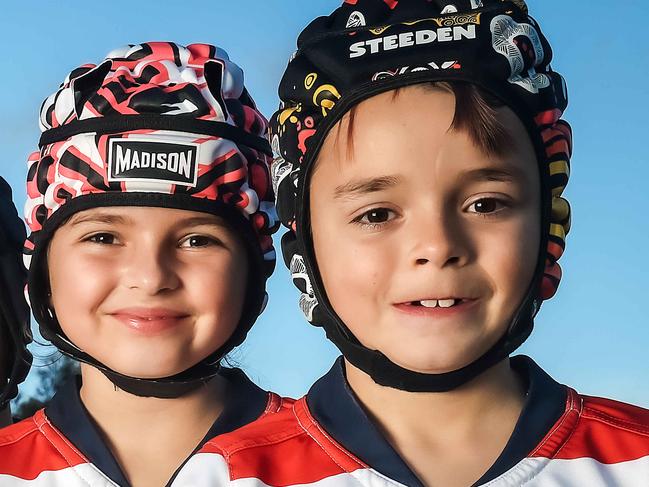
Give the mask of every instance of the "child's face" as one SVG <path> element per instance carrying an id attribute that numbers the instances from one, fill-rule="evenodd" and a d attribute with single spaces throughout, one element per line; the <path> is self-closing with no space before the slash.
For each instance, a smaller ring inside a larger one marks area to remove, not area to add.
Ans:
<path id="1" fill-rule="evenodd" d="M 49 248 L 48 261 L 53 307 L 63 330 L 70 340 L 87 353 L 118 372 L 135 377 L 150 378 L 169 376 L 183 371 L 212 353 L 231 336 L 240 318 L 245 294 L 248 261 L 240 239 L 219 217 L 203 213 L 162 208 L 131 207 L 94 208 L 78 213 L 56 231 Z"/>
<path id="2" fill-rule="evenodd" d="M 509 108 L 498 109 L 498 117 L 512 139 L 505 156 L 488 155 L 475 146 L 466 132 L 449 131 L 455 112 L 454 94 L 441 90 L 413 87 L 402 90 L 395 99 L 390 92 L 371 98 L 356 107 L 352 146 L 348 145 L 346 117 L 339 131 L 334 127 L 323 146 L 311 182 L 310 204 L 313 239 L 317 262 L 329 300 L 337 314 L 366 347 L 381 351 L 392 361 L 408 369 L 428 373 L 442 373 L 460 368 L 478 358 L 502 336 L 532 279 L 540 247 L 540 184 L 534 149 L 522 124 Z"/>

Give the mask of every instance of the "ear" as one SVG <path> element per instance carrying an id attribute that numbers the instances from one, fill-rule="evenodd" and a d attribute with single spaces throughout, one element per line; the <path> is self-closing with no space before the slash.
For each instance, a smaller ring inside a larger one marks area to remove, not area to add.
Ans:
<path id="1" fill-rule="evenodd" d="M 226 120 L 229 118 L 228 111 L 224 100 L 222 88 L 223 84 L 223 79 L 224 67 L 223 63 L 217 60 L 208 60 L 204 66 L 204 76 L 209 90 L 221 109 L 223 115 L 223 119 Z"/>
<path id="2" fill-rule="evenodd" d="M 74 79 L 71 84 L 74 95 L 75 112 L 77 119 L 80 119 L 85 103 L 89 100 L 91 96 L 95 94 L 103 82 L 110 70 L 112 65 L 112 60 L 107 60 L 84 74 Z"/>

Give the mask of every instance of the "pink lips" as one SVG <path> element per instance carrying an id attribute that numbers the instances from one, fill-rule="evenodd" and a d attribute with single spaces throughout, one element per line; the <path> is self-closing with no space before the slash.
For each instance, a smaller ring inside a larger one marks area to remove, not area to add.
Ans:
<path id="1" fill-rule="evenodd" d="M 128 327 L 137 332 L 147 335 L 155 335 L 180 325 L 185 320 L 190 316 L 188 314 L 174 310 L 163 308 L 124 308 L 109 314 L 113 317 Z"/>
<path id="2" fill-rule="evenodd" d="M 437 307 L 431 308 L 414 305 L 410 302 L 394 304 L 394 308 L 403 313 L 413 316 L 434 318 L 435 317 L 441 318 L 446 317 L 455 317 L 470 310 L 479 301 L 476 299 L 463 299 L 461 303 L 455 305 L 448 308 Z"/>

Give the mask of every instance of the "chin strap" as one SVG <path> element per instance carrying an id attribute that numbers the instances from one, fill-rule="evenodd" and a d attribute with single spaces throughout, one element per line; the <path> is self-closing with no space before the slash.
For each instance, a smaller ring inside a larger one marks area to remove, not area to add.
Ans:
<path id="1" fill-rule="evenodd" d="M 410 392 L 447 392 L 455 389 L 467 383 L 504 359 L 524 342 L 530 334 L 533 328 L 533 321 L 529 320 L 521 330 L 515 334 L 507 333 L 483 355 L 473 362 L 460 369 L 440 374 L 429 374 L 412 371 L 399 366 L 393 362 L 381 352 L 366 348 L 359 343 L 351 340 L 337 327 L 330 327 L 326 329 L 327 336 L 341 351 L 346 359 L 352 364 L 369 375 L 376 383 L 380 385 Z"/>
<path id="2" fill-rule="evenodd" d="M 261 267 L 252 260 L 249 270 L 248 282 L 254 284 L 248 286 L 241 318 L 233 334 L 222 346 L 207 357 L 184 371 L 169 377 L 155 378 L 139 378 L 125 375 L 113 370 L 78 347 L 67 338 L 61 329 L 55 313 L 49 306 L 49 299 L 44 293 L 45 288 L 43 278 L 36 273 L 32 275 L 29 285 L 33 313 L 40 326 L 41 335 L 55 346 L 60 352 L 74 360 L 88 364 L 100 370 L 116 387 L 139 397 L 154 397 L 168 399 L 180 397 L 200 387 L 217 375 L 220 369 L 220 360 L 233 349 L 242 343 L 250 329 L 266 304 L 265 279 L 260 278 Z"/>
<path id="3" fill-rule="evenodd" d="M 526 292 L 522 302 L 514 314 L 506 331 L 501 338 L 482 355 L 469 364 L 459 369 L 439 374 L 429 374 L 413 371 L 399 366 L 378 350 L 372 350 L 362 345 L 335 312 L 326 295 L 325 289 L 317 266 L 310 228 L 310 211 L 298 211 L 298 228 L 306 230 L 295 233 L 287 233 L 282 240 L 283 249 L 287 255 L 292 255 L 296 250 L 304 256 L 302 274 L 309 275 L 309 291 L 316 305 L 312 310 L 313 323 L 324 328 L 327 336 L 340 350 L 345 358 L 356 367 L 369 375 L 377 384 L 410 392 L 448 392 L 465 384 L 506 358 L 528 338 L 532 331 L 535 316 L 542 302 L 539 296 L 546 263 L 546 249 L 548 244 L 551 209 L 548 175 L 539 167 L 541 186 L 541 225 L 542 231 L 538 257 L 533 279 Z M 301 194 L 303 206 L 309 201 L 308 187 L 311 165 L 302 176 L 305 180 Z M 537 157 L 541 160 L 542 141 L 533 138 L 537 152 Z"/>

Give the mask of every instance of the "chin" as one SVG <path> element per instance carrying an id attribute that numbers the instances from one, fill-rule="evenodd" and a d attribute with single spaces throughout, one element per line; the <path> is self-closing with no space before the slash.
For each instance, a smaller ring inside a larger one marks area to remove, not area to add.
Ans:
<path id="1" fill-rule="evenodd" d="M 176 357 L 166 357 L 140 353 L 137 355 L 130 355 L 127 357 L 121 357 L 113 356 L 101 361 L 112 370 L 126 376 L 144 379 L 152 379 L 169 377 L 180 373 L 190 368 L 193 364 L 188 363 L 187 359 L 181 360 Z M 134 358 L 141 357 L 141 359 Z"/>
<path id="2" fill-rule="evenodd" d="M 383 353 L 393 362 L 401 367 L 411 371 L 427 374 L 440 374 L 454 371 L 460 369 L 474 361 L 481 354 L 463 353 L 457 353 L 457 350 L 462 350 L 462 348 L 448 347 L 423 347 L 420 346 L 397 350 L 383 350 Z"/>

